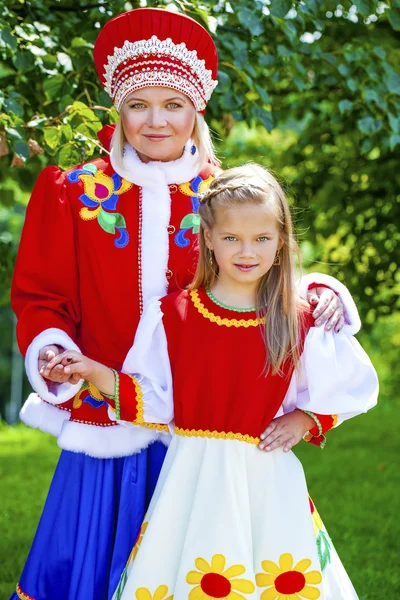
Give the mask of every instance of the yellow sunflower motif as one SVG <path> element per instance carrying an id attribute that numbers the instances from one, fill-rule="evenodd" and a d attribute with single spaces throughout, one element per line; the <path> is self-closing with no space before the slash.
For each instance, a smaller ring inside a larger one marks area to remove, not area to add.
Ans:
<path id="1" fill-rule="evenodd" d="M 195 565 L 198 571 L 190 571 L 187 575 L 186 579 L 187 583 L 197 585 L 189 592 L 189 600 L 214 600 L 222 598 L 228 600 L 245 600 L 244 596 L 236 592 L 249 594 L 255 591 L 255 586 L 250 580 L 244 579 L 235 579 L 247 571 L 243 565 L 233 565 L 225 570 L 226 558 L 222 554 L 217 554 L 212 557 L 210 565 L 205 559 L 200 557 L 195 560 Z"/>
<path id="2" fill-rule="evenodd" d="M 143 522 L 140 530 L 135 544 L 132 550 L 127 562 L 127 566 L 132 562 L 133 562 L 137 554 L 144 535 L 148 526 L 148 522 Z M 158 600 L 158 596 L 157 599 Z"/>
<path id="3" fill-rule="evenodd" d="M 269 560 L 262 561 L 261 565 L 265 573 L 257 573 L 256 578 L 257 586 L 269 588 L 261 593 L 261 600 L 314 600 L 320 598 L 320 592 L 317 588 L 310 584 L 319 584 L 323 580 L 320 571 L 312 571 L 306 572 L 313 562 L 309 559 L 302 559 L 293 567 L 294 562 L 293 557 L 290 553 L 280 555 L 279 566 L 273 562 Z"/>
<path id="4" fill-rule="evenodd" d="M 136 600 L 173 600 L 173 594 L 167 597 L 168 591 L 168 587 L 165 585 L 160 585 L 155 591 L 153 596 L 149 589 L 143 587 L 136 590 L 135 596 Z"/>

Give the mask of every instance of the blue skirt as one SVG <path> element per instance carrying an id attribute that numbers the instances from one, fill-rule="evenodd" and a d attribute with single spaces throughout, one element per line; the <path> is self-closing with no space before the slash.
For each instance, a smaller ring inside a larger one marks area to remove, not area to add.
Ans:
<path id="1" fill-rule="evenodd" d="M 165 446 L 156 441 L 145 450 L 128 457 L 108 459 L 99 459 L 67 451 L 62 451 L 32 546 L 19 583 L 10 600 L 107 600 L 111 599 L 136 539 L 156 484 L 166 452 Z"/>

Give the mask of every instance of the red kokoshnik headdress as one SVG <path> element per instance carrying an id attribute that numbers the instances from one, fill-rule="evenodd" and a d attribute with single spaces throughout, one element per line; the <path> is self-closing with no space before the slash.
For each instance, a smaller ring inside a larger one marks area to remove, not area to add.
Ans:
<path id="1" fill-rule="evenodd" d="M 95 43 L 94 52 L 95 65 L 102 84 L 112 100 L 118 111 L 127 95 L 138 89 L 150 86 L 170 87 L 188 96 L 193 103 L 197 111 L 203 111 L 217 83 L 218 56 L 214 42 L 208 32 L 198 23 L 190 17 L 162 9 L 150 8 L 142 8 L 124 13 L 110 20 L 102 29 Z"/>

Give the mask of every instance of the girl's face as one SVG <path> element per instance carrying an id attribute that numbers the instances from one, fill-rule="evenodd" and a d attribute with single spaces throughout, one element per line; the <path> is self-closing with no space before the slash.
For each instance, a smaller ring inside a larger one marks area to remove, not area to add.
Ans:
<path id="1" fill-rule="evenodd" d="M 184 146 L 192 134 L 194 128 L 196 111 L 192 103 L 188 97 L 174 89 L 162 87 L 147 87 L 134 92 L 129 95 L 121 108 L 120 115 L 125 135 L 129 143 L 134 147 L 142 161 L 146 163 L 150 161 L 172 161 L 181 157 Z"/>
<path id="2" fill-rule="evenodd" d="M 215 259 L 219 267 L 219 274 L 218 278 L 221 283 L 247 285 L 255 289 L 261 278 L 268 272 L 271 267 L 277 252 L 282 246 L 276 219 L 272 213 L 263 206 L 255 205 L 250 203 L 229 207 L 217 207 L 216 212 L 216 222 L 213 228 L 205 231 L 205 238 L 208 248 L 214 251 Z"/>

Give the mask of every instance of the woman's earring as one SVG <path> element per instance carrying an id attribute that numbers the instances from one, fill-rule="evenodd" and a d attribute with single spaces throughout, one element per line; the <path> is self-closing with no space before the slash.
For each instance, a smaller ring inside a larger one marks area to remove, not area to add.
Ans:
<path id="1" fill-rule="evenodd" d="M 274 266 L 279 266 L 281 263 L 281 259 L 279 251 L 278 251 L 275 256 L 274 260 L 272 264 Z"/>
<path id="2" fill-rule="evenodd" d="M 210 248 L 209 253 L 209 266 L 212 267 L 213 267 L 213 252 Z"/>
<path id="3" fill-rule="evenodd" d="M 191 147 L 190 151 L 193 156 L 196 153 L 197 149 L 195 145 L 193 144 Z"/>

